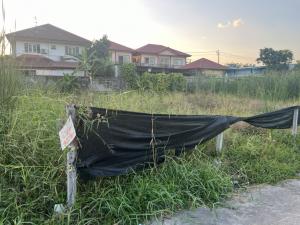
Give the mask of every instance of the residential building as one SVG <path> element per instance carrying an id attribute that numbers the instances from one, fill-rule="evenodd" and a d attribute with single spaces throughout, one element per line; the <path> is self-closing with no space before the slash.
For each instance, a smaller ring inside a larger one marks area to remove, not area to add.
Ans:
<path id="1" fill-rule="evenodd" d="M 226 71 L 227 71 L 228 67 L 222 65 L 212 61 L 205 58 L 202 58 L 195 61 L 185 65 L 186 66 L 181 67 L 181 70 L 187 75 L 200 75 L 213 76 L 220 77 L 224 75 L 225 75 Z"/>
<path id="2" fill-rule="evenodd" d="M 134 51 L 134 50 L 130 48 L 120 44 L 116 43 L 112 41 L 108 41 L 110 42 L 109 51 L 111 55 L 111 59 L 112 63 L 117 64 L 131 63 L 132 61 L 132 54 Z"/>
<path id="3" fill-rule="evenodd" d="M 83 50 L 91 45 L 91 41 L 83 38 L 57 27 L 50 24 L 45 24 L 39 26 L 7 34 L 6 36 L 11 46 L 11 54 L 16 57 L 21 69 L 27 74 L 45 76 L 62 76 L 67 73 L 73 73 L 78 66 L 78 57 L 82 52 Z M 84 76 L 84 71 L 76 71 L 73 75 Z"/>
<path id="4" fill-rule="evenodd" d="M 186 59 L 192 55 L 190 55 L 185 53 L 162 45 L 152 44 L 148 44 L 135 50 L 133 56 L 133 62 L 135 62 L 137 66 L 138 66 L 150 69 L 156 69 L 157 71 L 157 68 L 164 69 L 177 69 L 185 65 L 186 65 Z"/>

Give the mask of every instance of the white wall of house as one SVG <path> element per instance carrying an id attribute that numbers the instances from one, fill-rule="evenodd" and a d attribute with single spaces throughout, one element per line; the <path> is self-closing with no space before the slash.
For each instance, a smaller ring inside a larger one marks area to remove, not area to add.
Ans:
<path id="1" fill-rule="evenodd" d="M 116 64 L 120 63 L 119 61 L 119 57 L 122 57 L 123 59 L 123 63 L 132 63 L 132 53 L 130 52 L 114 51 L 110 51 L 111 57 L 111 59 L 112 63 L 116 63 Z"/>
<path id="2" fill-rule="evenodd" d="M 39 76 L 57 76 L 61 77 L 65 75 L 63 74 L 69 74 L 73 73 L 74 70 L 70 69 L 52 69 L 54 70 L 46 69 L 36 69 L 36 75 Z M 83 77 L 84 75 L 84 71 L 77 71 L 74 75 L 74 76 L 78 76 Z"/>
<path id="3" fill-rule="evenodd" d="M 16 42 L 16 47 L 15 51 L 17 57 L 18 56 L 24 54 L 39 54 L 44 55 L 55 61 L 60 61 L 62 56 L 66 56 L 67 55 L 65 51 L 66 46 L 71 47 L 69 48 L 74 48 L 78 47 L 79 49 L 79 54 L 81 54 L 84 48 L 83 46 L 79 46 L 62 44 L 51 43 L 39 42 L 18 41 L 17 41 Z M 31 52 L 26 52 L 25 49 L 25 43 L 31 44 L 32 48 Z M 40 45 L 40 53 L 34 52 L 33 49 L 33 45 L 35 45 L 38 44 Z"/>

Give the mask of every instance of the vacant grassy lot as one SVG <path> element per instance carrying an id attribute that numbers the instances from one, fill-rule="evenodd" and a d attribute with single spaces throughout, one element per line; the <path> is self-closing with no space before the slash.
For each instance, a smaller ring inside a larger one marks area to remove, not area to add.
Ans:
<path id="1" fill-rule="evenodd" d="M 63 95 L 52 91 L 30 90 L 17 98 L 16 108 L 9 118 L 10 123 L 5 123 L 5 114 L 2 114 L 0 129 L 0 224 L 135 224 L 144 223 L 146 219 L 171 213 L 180 209 L 195 207 L 205 204 L 213 207 L 233 189 L 233 182 L 237 187 L 255 183 L 273 183 L 286 178 L 293 177 L 300 170 L 299 137 L 295 140 L 291 136 L 289 130 L 273 131 L 253 128 L 243 124 L 237 124 L 231 129 L 225 132 L 225 147 L 221 157 L 222 165 L 215 165 L 214 140 L 198 147 L 196 151 L 179 159 L 169 158 L 165 164 L 153 169 L 117 177 L 99 179 L 88 183 L 79 182 L 78 198 L 75 207 L 63 216 L 53 216 L 53 206 L 57 203 L 64 203 L 66 198 L 65 152 L 61 152 L 58 137 L 58 132 L 60 120 L 65 118 L 64 106 L 69 103 L 79 104 L 152 113 L 250 115 L 300 103 L 299 99 L 287 101 L 271 101 L 226 95 L 207 93 L 196 93 L 192 94 L 182 93 L 141 93 L 134 91 L 119 93 L 102 94 L 94 93 L 83 93 L 79 96 L 71 95 Z"/>

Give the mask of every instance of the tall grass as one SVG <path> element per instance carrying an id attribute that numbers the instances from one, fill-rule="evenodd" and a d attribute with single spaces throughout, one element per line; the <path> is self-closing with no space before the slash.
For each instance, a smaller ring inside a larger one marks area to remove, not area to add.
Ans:
<path id="1" fill-rule="evenodd" d="M 109 224 L 139 224 L 156 217 L 171 214 L 181 209 L 197 207 L 203 204 L 213 206 L 221 201 L 232 189 L 231 179 L 238 180 L 241 186 L 248 182 L 252 183 L 273 182 L 294 176 L 297 172 L 300 164 L 299 153 L 299 137 L 297 141 L 298 145 L 293 142 L 290 134 L 284 131 L 273 132 L 263 131 L 254 129 L 230 130 L 225 133 L 225 147 L 221 167 L 214 164 L 214 154 L 209 154 L 214 151 L 214 140 L 197 148 L 194 152 L 181 158 L 168 157 L 166 163 L 156 168 L 116 177 L 98 179 L 90 182 L 80 181 L 76 204 L 72 210 L 61 216 L 56 216 L 52 210 L 55 203 L 64 203 L 66 198 L 65 152 L 60 150 L 58 135 L 58 128 L 59 120 L 65 117 L 64 106 L 69 103 L 73 103 L 148 112 L 165 113 L 197 114 L 204 113 L 218 114 L 229 113 L 234 108 L 236 113 L 245 114 L 250 108 L 252 113 L 263 110 L 263 105 L 257 104 L 246 105 L 241 103 L 250 100 L 216 95 L 211 99 L 208 95 L 176 93 L 164 94 L 130 92 L 121 94 L 88 94 L 80 96 L 73 96 L 35 90 L 17 98 L 16 107 L 12 114 L 11 123 L 1 142 L 0 155 L 0 221 L 4 224 Z M 281 102 L 277 107 L 283 106 Z"/>
<path id="2" fill-rule="evenodd" d="M 262 76 L 257 76 L 234 78 L 219 78 L 197 77 L 193 82 L 189 84 L 188 90 L 193 92 L 198 91 L 204 91 L 210 93 L 214 93 L 231 94 L 237 96 L 259 98 L 263 98 L 271 100 L 280 100 L 295 99 L 300 97 L 300 71 L 294 71 L 286 74 L 282 74 L 274 73 L 266 74 Z"/>
<path id="3" fill-rule="evenodd" d="M 153 169 L 118 177 L 101 179 L 86 184 L 81 180 L 76 206 L 66 217 L 60 218 L 53 216 L 53 207 L 55 203 L 65 202 L 66 191 L 65 186 L 66 179 L 65 172 L 65 153 L 60 150 L 57 134 L 58 119 L 64 117 L 64 105 L 73 100 L 67 96 L 49 93 L 46 97 L 40 92 L 35 92 L 26 96 L 19 96 L 10 129 L 6 134 L 6 138 L 0 151 L 1 156 L 0 161 L 0 196 L 1 200 L 0 209 L 0 217 L 4 224 L 31 222 L 33 224 L 113 224 L 119 222 L 123 224 L 135 224 L 153 216 L 160 216 L 184 208 L 194 207 L 204 204 L 213 204 L 219 201 L 231 188 L 230 177 L 214 166 L 210 159 L 199 151 L 180 159 L 175 160 L 170 158 L 167 163 L 157 169 Z"/>
<path id="4" fill-rule="evenodd" d="M 10 124 L 12 110 L 14 109 L 16 99 L 17 95 L 20 91 L 21 87 L 21 79 L 16 69 L 15 63 L 13 59 L 5 54 L 6 47 L 5 42 L 5 33 L 4 28 L 0 35 L 0 44 L 1 48 L 0 53 L 0 148 L 3 138 L 4 134 L 7 130 Z"/>
<path id="5" fill-rule="evenodd" d="M 0 44 L 1 48 L 0 53 L 0 110 L 3 109 L 1 110 L 7 109 L 13 107 L 14 102 L 14 98 L 20 90 L 20 84 L 21 86 L 20 77 L 16 69 L 16 66 L 14 61 L 11 57 L 6 55 L 6 48 L 5 29 L 3 28 L 0 34 Z M 3 10 L 2 13 L 4 13 Z"/>

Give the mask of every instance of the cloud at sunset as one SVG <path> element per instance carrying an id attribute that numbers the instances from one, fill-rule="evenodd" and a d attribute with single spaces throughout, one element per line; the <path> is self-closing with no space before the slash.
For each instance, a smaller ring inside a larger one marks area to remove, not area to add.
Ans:
<path id="1" fill-rule="evenodd" d="M 230 27 L 234 28 L 238 28 L 242 26 L 243 24 L 244 26 L 244 21 L 240 18 L 230 21 L 223 23 L 225 22 L 219 22 L 217 25 L 217 26 L 219 29 L 232 28 Z"/>
<path id="2" fill-rule="evenodd" d="M 236 28 L 240 27 L 240 26 L 244 25 L 244 21 L 240 18 L 235 20 L 232 22 L 233 27 Z"/>

